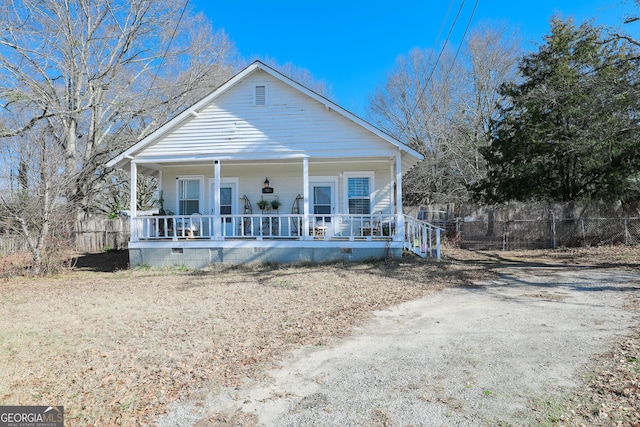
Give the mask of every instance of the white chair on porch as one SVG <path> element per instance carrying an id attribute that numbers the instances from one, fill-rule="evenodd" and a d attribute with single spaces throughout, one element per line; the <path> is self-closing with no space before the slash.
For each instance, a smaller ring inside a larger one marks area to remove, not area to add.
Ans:
<path id="1" fill-rule="evenodd" d="M 316 219 L 315 223 L 311 225 L 310 230 L 310 235 L 314 236 L 316 238 L 321 238 L 321 239 L 328 235 L 329 223 L 322 219 Z"/>
<path id="2" fill-rule="evenodd" d="M 185 237 L 189 238 L 199 236 L 201 228 L 202 222 L 202 215 L 199 213 L 193 213 L 190 218 L 185 218 L 179 221 L 177 229 L 178 237 Z"/>
<path id="3" fill-rule="evenodd" d="M 371 220 L 364 223 L 360 230 L 360 234 L 365 237 L 370 236 L 377 236 L 380 232 L 381 221 L 382 215 L 382 211 L 377 211 L 372 214 Z"/>

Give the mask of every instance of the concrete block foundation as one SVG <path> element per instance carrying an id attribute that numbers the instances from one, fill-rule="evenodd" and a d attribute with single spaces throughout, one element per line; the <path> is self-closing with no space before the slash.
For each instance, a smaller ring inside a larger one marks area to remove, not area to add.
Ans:
<path id="1" fill-rule="evenodd" d="M 359 262 L 372 259 L 383 259 L 389 257 L 398 258 L 402 256 L 402 247 L 355 247 L 347 245 L 332 247 L 249 247 L 245 246 L 235 247 L 155 247 L 129 248 L 130 265 L 134 267 L 147 265 L 155 268 L 183 266 L 190 269 L 201 269 L 211 265 L 220 264 L 237 265 L 257 263 L 270 263 L 285 264 L 339 262 Z"/>

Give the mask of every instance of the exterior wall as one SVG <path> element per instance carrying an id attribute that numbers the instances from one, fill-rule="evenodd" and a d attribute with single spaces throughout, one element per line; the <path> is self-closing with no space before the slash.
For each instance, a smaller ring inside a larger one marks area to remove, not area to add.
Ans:
<path id="1" fill-rule="evenodd" d="M 236 265 L 262 263 L 312 263 L 335 262 L 358 262 L 373 259 L 383 259 L 389 256 L 396 258 L 402 257 L 402 247 L 391 248 L 383 247 L 353 247 L 353 244 L 344 246 L 324 247 L 245 247 L 224 247 L 210 248 L 198 247 L 176 248 L 159 247 L 151 248 L 129 248 L 129 254 L 131 267 L 146 265 L 155 268 L 183 266 L 193 269 L 201 269 L 211 265 L 221 264 Z"/>
<path id="2" fill-rule="evenodd" d="M 242 156 L 246 158 L 271 158 L 275 155 L 286 157 L 301 156 L 339 158 L 394 156 L 397 148 L 383 139 L 312 98 L 262 71 L 258 70 L 238 83 L 230 90 L 218 96 L 215 101 L 185 120 L 182 124 L 155 143 L 144 149 L 141 156 L 199 156 L 209 154 L 219 155 L 221 159 Z M 254 106 L 253 93 L 255 84 L 267 84 L 267 106 Z"/>
<path id="3" fill-rule="evenodd" d="M 256 205 L 263 195 L 261 191 L 266 177 L 270 179 L 270 184 L 282 204 L 279 213 L 290 213 L 296 196 L 303 193 L 302 160 L 296 161 L 239 163 L 235 162 L 221 162 L 221 179 L 238 178 L 238 186 L 236 198 L 236 213 L 243 213 L 239 198 L 246 194 L 253 206 L 253 213 L 260 213 Z M 386 214 L 392 214 L 394 198 L 390 174 L 389 164 L 383 161 L 343 162 L 334 161 L 330 162 L 310 160 L 309 167 L 310 180 L 313 181 L 314 177 L 333 177 L 337 183 L 336 194 L 336 213 L 347 213 L 344 173 L 349 172 L 374 172 L 374 179 L 372 191 L 375 204 L 372 208 L 372 212 L 381 211 Z M 210 183 L 214 176 L 214 164 L 183 167 L 164 167 L 162 175 L 162 188 L 165 208 L 177 214 L 177 191 L 176 176 L 203 176 L 204 200 L 201 214 L 212 214 L 213 203 L 210 192 Z"/>

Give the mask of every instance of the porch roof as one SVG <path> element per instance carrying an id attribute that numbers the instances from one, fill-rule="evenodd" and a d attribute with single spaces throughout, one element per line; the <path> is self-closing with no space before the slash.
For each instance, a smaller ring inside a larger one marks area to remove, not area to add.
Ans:
<path id="1" fill-rule="evenodd" d="M 242 165 L 249 166 L 262 163 L 277 164 L 301 164 L 303 158 L 307 158 L 311 164 L 352 164 L 355 160 L 350 158 L 318 157 L 311 158 L 307 155 L 302 154 L 278 155 L 277 153 L 263 156 L 248 155 L 228 155 L 224 156 L 218 155 L 184 156 L 160 157 L 156 157 L 140 156 L 135 158 L 139 174 L 154 175 L 164 167 L 168 166 L 211 167 L 215 161 L 220 161 L 222 165 Z M 390 156 L 362 156 L 357 159 L 358 162 L 372 163 L 381 162 L 387 163 L 396 160 Z M 130 170 L 130 163 L 126 163 L 122 169 L 126 170 Z"/>

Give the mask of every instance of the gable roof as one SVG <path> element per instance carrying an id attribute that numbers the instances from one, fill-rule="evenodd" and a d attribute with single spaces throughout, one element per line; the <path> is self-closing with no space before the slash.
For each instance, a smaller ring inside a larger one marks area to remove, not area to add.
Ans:
<path id="1" fill-rule="evenodd" d="M 197 116 L 198 111 L 229 91 L 240 82 L 258 70 L 265 72 L 274 78 L 299 91 L 352 122 L 367 130 L 400 150 L 404 159 L 407 155 L 413 160 L 408 162 L 413 165 L 418 161 L 423 159 L 422 155 L 384 132 L 376 127 L 321 95 L 286 76 L 260 61 L 255 61 L 208 95 L 166 123 L 158 129 L 107 163 L 108 167 L 120 168 L 126 165 L 134 156 L 180 126 L 185 121 L 193 116 Z"/>

